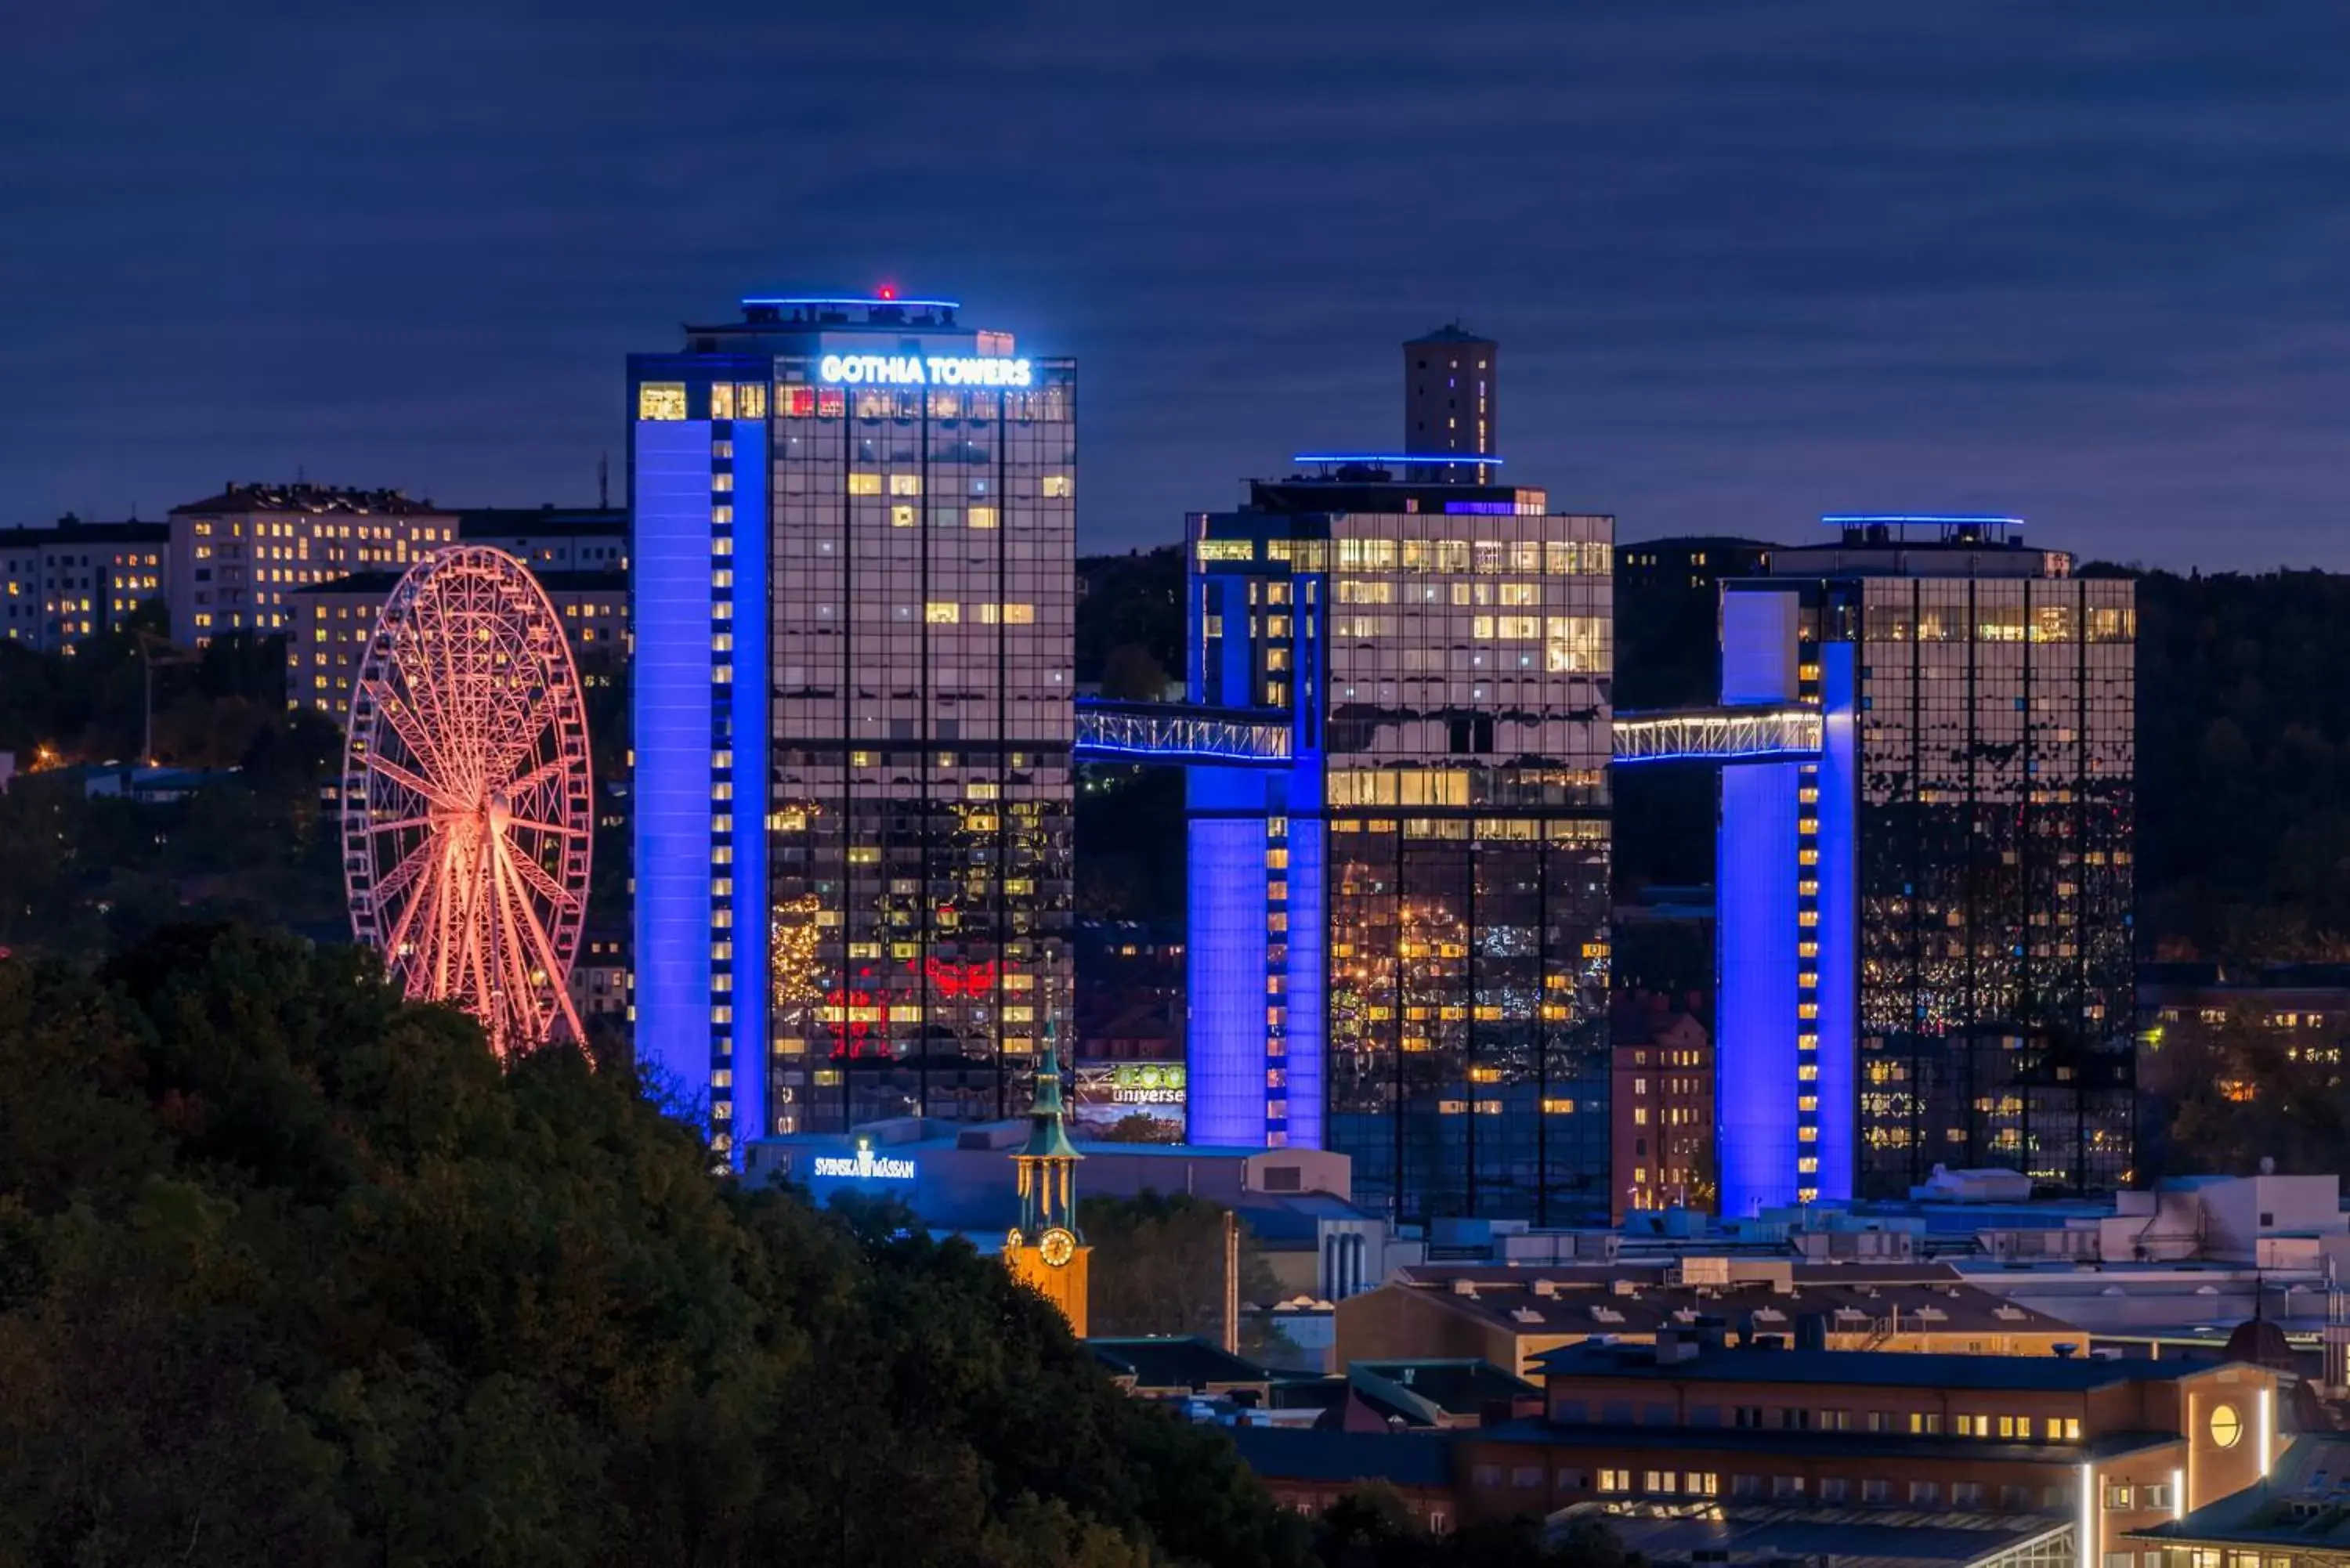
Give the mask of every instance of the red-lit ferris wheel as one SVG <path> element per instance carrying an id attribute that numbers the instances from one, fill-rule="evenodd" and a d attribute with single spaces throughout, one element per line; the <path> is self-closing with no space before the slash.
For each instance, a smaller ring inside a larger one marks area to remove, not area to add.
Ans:
<path id="1" fill-rule="evenodd" d="M 342 784 L 345 871 L 356 936 L 379 950 L 411 998 L 456 1001 L 482 1020 L 494 1049 L 507 1058 L 549 1039 L 559 1021 L 573 1039 L 585 1039 L 566 988 L 584 921 L 593 825 L 588 741 L 579 681 L 558 618 L 541 587 L 519 560 L 493 548 L 456 545 L 429 554 L 407 570 L 382 607 L 351 695 Z"/>

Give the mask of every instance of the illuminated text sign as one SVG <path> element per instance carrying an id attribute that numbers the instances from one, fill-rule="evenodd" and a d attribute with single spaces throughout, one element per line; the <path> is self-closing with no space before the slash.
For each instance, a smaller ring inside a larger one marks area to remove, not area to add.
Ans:
<path id="1" fill-rule="evenodd" d="M 854 355 L 823 355 L 818 367 L 819 379 L 828 384 L 906 386 L 912 385 L 960 386 L 1023 389 L 1032 386 L 1032 370 L 1029 359 L 984 357 Z"/>
<path id="2" fill-rule="evenodd" d="M 854 1157 L 817 1156 L 812 1159 L 811 1174 L 816 1177 L 908 1181 L 916 1179 L 916 1165 L 912 1160 L 876 1156 L 868 1146 L 860 1146 Z"/>

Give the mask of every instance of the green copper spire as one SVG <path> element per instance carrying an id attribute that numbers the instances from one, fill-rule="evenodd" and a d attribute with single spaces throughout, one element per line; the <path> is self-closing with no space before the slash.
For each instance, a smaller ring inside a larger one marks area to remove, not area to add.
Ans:
<path id="1" fill-rule="evenodd" d="M 1067 1137 L 1065 1127 L 1060 1067 L 1057 1059 L 1055 1025 L 1049 1016 L 1045 1025 L 1043 1049 L 1035 1074 L 1030 1119 L 1032 1127 L 1026 1142 L 1015 1158 L 1076 1159 L 1083 1158 Z"/>

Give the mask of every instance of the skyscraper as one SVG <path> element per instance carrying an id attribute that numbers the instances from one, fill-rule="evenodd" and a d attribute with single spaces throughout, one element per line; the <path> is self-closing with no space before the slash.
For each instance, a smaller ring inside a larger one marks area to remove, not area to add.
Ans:
<path id="1" fill-rule="evenodd" d="M 1405 380 L 1404 452 L 1451 458 L 1486 456 L 1498 451 L 1498 342 L 1467 332 L 1457 321 L 1403 345 Z M 1498 478 L 1492 464 L 1411 464 L 1406 478 L 1447 483 L 1464 481 L 1483 483 Z"/>
<path id="2" fill-rule="evenodd" d="M 1276 711 L 1290 726 L 1289 757 L 1277 767 L 1195 767 L 1190 781 L 1190 1134 L 1195 1143 L 1318 1146 L 1350 1155 L 1357 1199 L 1409 1219 L 1458 1215 L 1562 1219 L 1578 1198 L 1602 1205 L 1607 1166 L 1607 1026 L 1611 518 L 1552 513 L 1544 491 L 1497 484 L 1409 483 L 1394 476 L 1413 454 L 1321 457 L 1321 475 L 1253 484 L 1245 508 L 1190 518 L 1190 697 L 1201 704 Z"/>
<path id="3" fill-rule="evenodd" d="M 706 1102 L 718 1147 L 760 1134 L 837 1130 L 889 1115 L 998 1117 L 1023 1111 L 1042 1026 L 1067 995 L 1076 369 L 1072 360 L 1019 357 L 1012 334 L 962 327 L 954 301 L 897 298 L 750 297 L 740 323 L 687 327 L 683 352 L 630 357 L 638 1050 L 681 1098 Z"/>
<path id="4" fill-rule="evenodd" d="M 1797 701 L 1822 708 L 1824 743 L 1818 758 L 1726 768 L 1721 811 L 1719 1100 L 1723 1213 L 1742 1215 L 1766 1204 L 1900 1194 L 1937 1166 L 2016 1168 L 2054 1191 L 2110 1189 L 2131 1168 L 2135 614 L 2131 582 L 2072 577 L 2066 555 L 2025 547 L 2012 517 L 1832 517 L 1839 544 L 1774 551 L 1766 577 L 1724 584 L 1721 617 L 1722 699 L 1731 704 Z"/>

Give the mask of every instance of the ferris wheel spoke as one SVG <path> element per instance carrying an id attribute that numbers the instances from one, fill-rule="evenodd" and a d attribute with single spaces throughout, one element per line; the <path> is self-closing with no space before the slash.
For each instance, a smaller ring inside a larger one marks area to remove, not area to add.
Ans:
<path id="1" fill-rule="evenodd" d="M 546 870 L 528 857 L 515 853 L 506 842 L 500 841 L 495 847 L 499 859 L 515 879 L 555 909 L 565 909 L 577 907 L 580 901 L 577 897 L 561 887 Z"/>
<path id="2" fill-rule="evenodd" d="M 511 817 L 508 824 L 509 827 L 564 836 L 585 837 L 589 836 L 588 829 L 539 820 Z"/>
<path id="3" fill-rule="evenodd" d="M 429 828 L 434 825 L 434 819 L 429 816 L 406 816 L 384 822 L 367 824 L 357 831 L 372 836 L 410 829 Z"/>
<path id="4" fill-rule="evenodd" d="M 432 862 L 435 846 L 432 838 L 422 839 L 373 886 L 372 895 L 379 902 L 396 898 L 421 876 Z M 390 943 L 391 950 L 398 950 L 398 940 Z"/>
<path id="5" fill-rule="evenodd" d="M 549 986 L 559 1010 L 568 1025 L 575 1042 L 585 1045 L 586 1035 L 563 980 L 567 969 L 556 960 L 553 940 L 525 899 L 519 904 L 523 930 L 533 948 L 539 967 L 549 978 Z M 510 867 L 518 867 L 525 863 L 510 856 L 506 858 Z"/>
<path id="6" fill-rule="evenodd" d="M 438 747 L 422 724 L 419 722 L 409 703 L 381 680 L 363 683 L 374 700 L 376 710 L 390 725 L 413 757 L 430 772 L 445 774 L 448 771 Z"/>
<path id="7" fill-rule="evenodd" d="M 505 789 L 509 799 L 518 805 L 526 794 L 560 780 L 570 765 L 567 759 L 559 756 L 550 760 L 517 779 Z"/>
<path id="8" fill-rule="evenodd" d="M 530 965 L 536 954 L 527 950 L 541 933 L 528 899 L 514 877 L 511 858 L 502 856 L 494 863 L 494 890 L 504 907 L 504 917 L 500 921 L 501 952 L 512 988 L 508 1013 L 531 1018 L 534 1034 L 538 1013 L 537 987 L 531 979 Z M 560 968 L 552 965 L 546 970 L 550 984 Z"/>
<path id="9" fill-rule="evenodd" d="M 362 760 L 366 768 L 422 796 L 433 804 L 452 812 L 463 812 L 467 807 L 442 786 L 370 750 Z"/>

